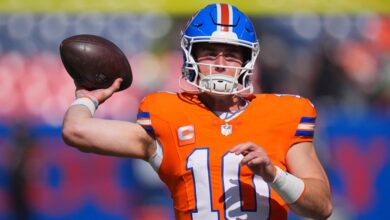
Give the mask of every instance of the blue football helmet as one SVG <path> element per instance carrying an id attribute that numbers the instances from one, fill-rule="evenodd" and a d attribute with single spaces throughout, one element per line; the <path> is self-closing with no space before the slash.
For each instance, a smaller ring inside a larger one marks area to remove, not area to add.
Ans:
<path id="1" fill-rule="evenodd" d="M 235 94 L 244 96 L 253 93 L 252 79 L 254 64 L 259 52 L 259 45 L 254 28 L 249 18 L 235 7 L 228 4 L 210 4 L 195 14 L 188 23 L 184 31 L 182 31 L 181 42 L 181 47 L 183 52 L 184 60 L 181 76 L 179 82 L 180 87 L 187 91 L 181 84 L 183 79 L 189 84 L 197 88 L 194 92 L 207 92 L 219 95 L 228 95 Z M 219 43 L 240 46 L 244 47 L 247 52 L 244 56 L 246 59 L 241 67 L 236 67 L 222 66 L 225 68 L 235 68 L 236 73 L 234 77 L 223 74 L 211 73 L 205 74 L 199 73 L 199 65 L 209 65 L 210 72 L 213 67 L 218 67 L 218 65 L 197 63 L 192 53 L 195 43 Z"/>

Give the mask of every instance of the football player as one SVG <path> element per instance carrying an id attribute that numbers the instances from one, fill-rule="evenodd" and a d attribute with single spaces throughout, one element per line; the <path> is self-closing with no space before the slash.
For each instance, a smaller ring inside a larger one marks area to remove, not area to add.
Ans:
<path id="1" fill-rule="evenodd" d="M 259 51 L 259 45 L 254 28 L 248 17 L 231 4 L 211 4 L 201 10 L 193 16 L 182 33 L 181 42 L 184 59 L 180 85 L 189 84 L 193 89 L 183 85 L 186 91 L 179 93 L 158 92 L 146 96 L 140 105 L 137 123 L 94 118 L 93 115 L 98 103 L 102 103 L 118 90 L 121 79 L 116 80 L 110 88 L 88 91 L 82 88 L 77 88 L 78 97 L 67 111 L 64 119 L 63 138 L 66 143 L 86 152 L 143 159 L 149 162 L 169 189 L 173 200 L 175 217 L 179 220 L 258 219 L 287 219 L 288 208 L 299 215 L 323 220 L 331 215 L 332 209 L 329 183 L 326 175 L 318 159 L 312 142 L 314 133 L 316 114 L 314 107 L 307 99 L 297 96 L 270 94 L 253 94 L 252 78 L 255 61 Z"/>

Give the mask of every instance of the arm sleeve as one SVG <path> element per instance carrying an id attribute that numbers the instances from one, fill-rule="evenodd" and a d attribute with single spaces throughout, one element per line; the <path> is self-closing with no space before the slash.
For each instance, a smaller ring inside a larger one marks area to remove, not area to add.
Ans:
<path id="1" fill-rule="evenodd" d="M 312 142 L 314 137 L 315 125 L 316 120 L 317 116 L 316 111 L 313 104 L 308 100 L 307 99 L 303 99 L 302 101 L 302 105 L 301 110 L 298 114 L 298 117 L 295 130 L 293 139 L 292 140 L 291 146 L 297 143 L 304 142 Z"/>
<path id="2" fill-rule="evenodd" d="M 153 109 L 151 105 L 152 105 L 150 98 L 146 97 L 141 101 L 138 111 L 137 118 L 136 124 L 137 123 L 143 127 L 148 133 L 154 136 L 155 136 L 155 133 L 153 128 L 152 119 L 152 115 L 151 110 Z"/>

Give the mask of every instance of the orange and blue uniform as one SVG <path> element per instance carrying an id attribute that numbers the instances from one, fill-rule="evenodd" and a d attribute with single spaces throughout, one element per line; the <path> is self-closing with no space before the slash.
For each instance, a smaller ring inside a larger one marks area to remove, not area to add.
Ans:
<path id="1" fill-rule="evenodd" d="M 177 220 L 252 219 L 287 219 L 287 205 L 270 187 L 261 177 L 253 174 L 248 167 L 238 165 L 243 157 L 228 152 L 232 147 L 238 144 L 250 141 L 264 148 L 274 164 L 286 171 L 286 163 L 285 158 L 290 146 L 300 142 L 311 142 L 313 138 L 316 113 L 311 103 L 306 99 L 295 96 L 290 96 L 266 94 L 253 95 L 247 98 L 250 102 L 247 108 L 237 117 L 227 122 L 221 119 L 208 109 L 198 98 L 197 94 L 159 92 L 145 97 L 140 106 L 138 116 L 138 121 L 147 131 L 155 136 L 162 148 L 162 161 L 158 168 L 158 175 L 169 189 L 174 202 L 175 216 Z"/>

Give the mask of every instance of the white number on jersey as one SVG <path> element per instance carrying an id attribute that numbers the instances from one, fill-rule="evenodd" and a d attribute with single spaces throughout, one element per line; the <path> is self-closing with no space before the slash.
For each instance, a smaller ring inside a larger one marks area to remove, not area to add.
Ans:
<path id="1" fill-rule="evenodd" d="M 216 210 L 212 206 L 212 189 L 211 184 L 209 150 L 208 148 L 198 148 L 191 153 L 187 159 L 187 169 L 192 170 L 193 175 L 195 198 L 196 207 L 192 214 L 192 220 L 218 220 L 220 214 L 224 215 L 225 219 L 234 220 L 243 219 L 256 219 L 263 220 L 268 219 L 270 206 L 269 201 L 270 201 L 269 196 L 270 192 L 269 185 L 259 176 L 253 175 L 254 194 L 256 198 L 255 203 L 256 208 L 253 210 L 243 210 L 242 204 L 240 178 L 240 162 L 243 157 L 230 153 L 225 154 L 221 159 L 222 174 L 221 175 L 224 193 L 224 213 L 220 213 Z M 212 180 L 216 182 L 220 180 Z"/>

